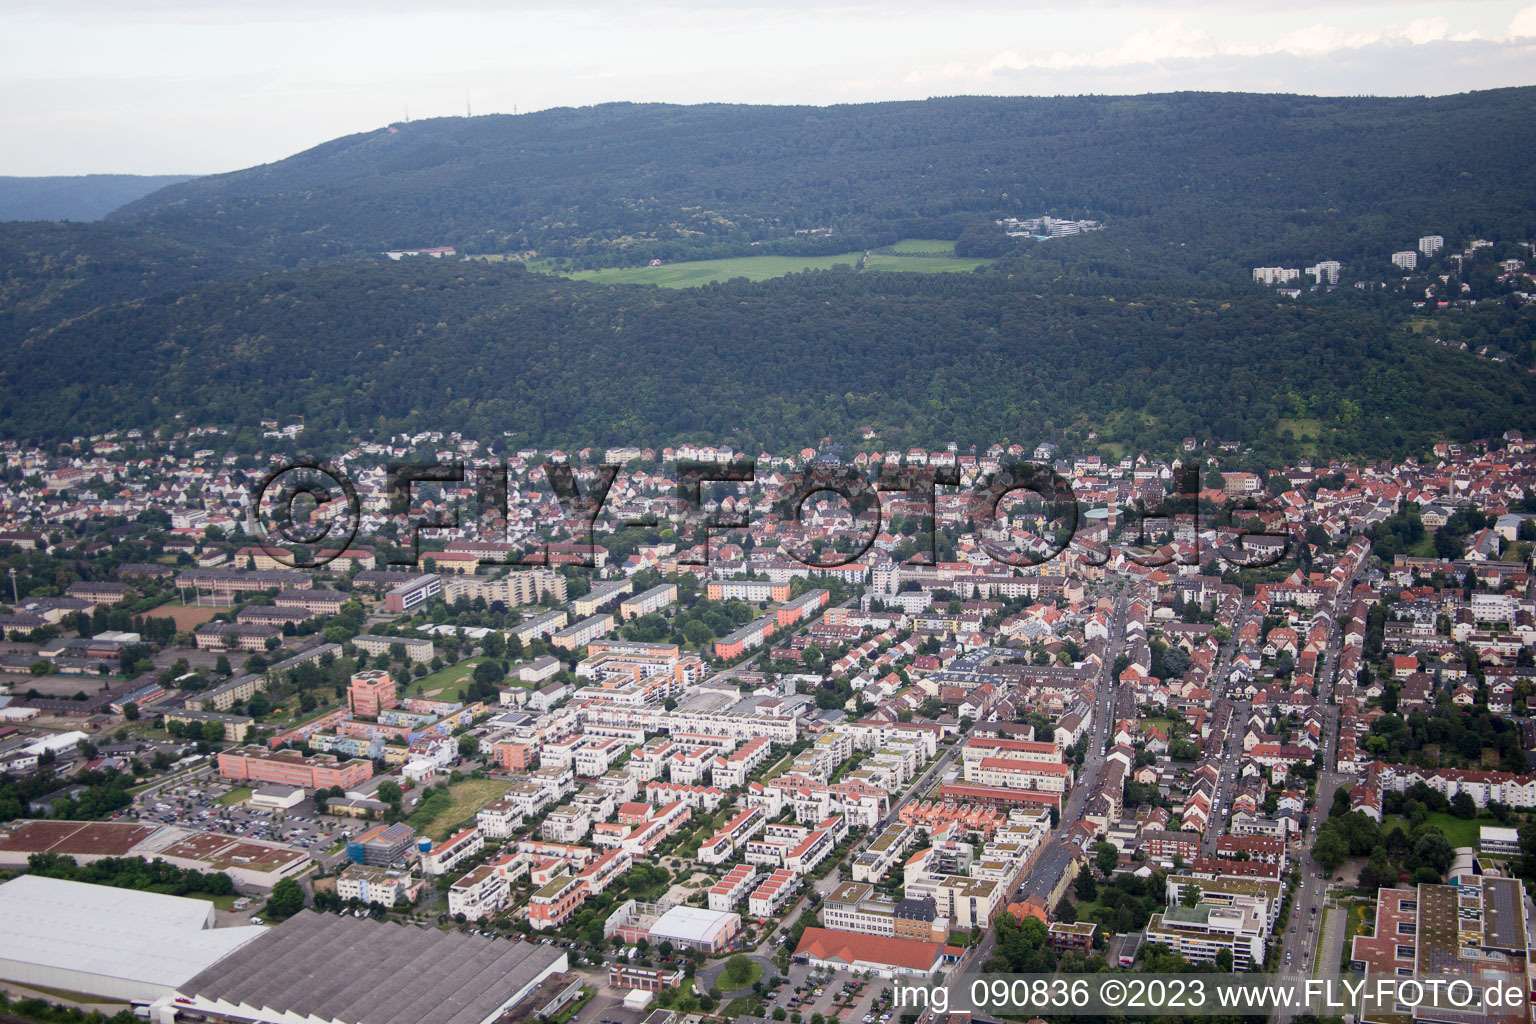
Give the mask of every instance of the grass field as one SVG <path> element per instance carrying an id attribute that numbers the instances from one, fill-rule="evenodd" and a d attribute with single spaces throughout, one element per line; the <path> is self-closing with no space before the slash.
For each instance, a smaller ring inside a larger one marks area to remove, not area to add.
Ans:
<path id="1" fill-rule="evenodd" d="M 507 782 L 489 779 L 469 779 L 450 786 L 450 800 L 444 801 L 439 798 L 429 798 L 407 817 L 407 822 L 419 832 L 437 841 L 448 838 L 455 826 L 473 817 L 482 807 L 505 794 L 510 787 Z"/>
<path id="2" fill-rule="evenodd" d="M 981 266 L 989 264 L 991 260 L 974 258 L 910 256 L 887 255 L 877 253 L 869 255 L 865 263 L 865 269 L 872 271 L 893 271 L 931 273 L 952 272 L 970 272 Z"/>
<path id="3" fill-rule="evenodd" d="M 1480 827 L 1485 825 L 1498 827 L 1501 823 L 1490 817 L 1470 819 L 1462 819 L 1447 813 L 1430 813 L 1425 822 L 1436 826 L 1443 832 L 1453 847 L 1477 847 Z M 1383 820 L 1382 829 L 1384 833 L 1398 823 L 1407 832 L 1411 832 L 1411 826 L 1402 815 L 1386 815 Z"/>
<path id="4" fill-rule="evenodd" d="M 249 787 L 237 787 L 221 797 L 217 798 L 216 803 L 222 806 L 233 806 L 242 803 L 250 797 L 253 790 Z"/>
<path id="5" fill-rule="evenodd" d="M 1283 431 L 1289 429 L 1297 440 L 1315 440 L 1319 437 L 1322 427 L 1321 420 L 1316 418 L 1282 418 L 1277 421 L 1278 430 Z"/>
<path id="6" fill-rule="evenodd" d="M 473 681 L 471 677 L 475 667 L 485 659 L 481 657 L 471 657 L 416 680 L 412 680 L 405 690 L 405 694 L 412 697 L 423 697 L 436 700 L 455 701 L 460 700 L 464 689 Z"/>
<path id="7" fill-rule="evenodd" d="M 838 265 L 854 268 L 864 255 L 858 251 L 830 256 L 760 256 L 677 262 L 655 267 L 629 267 L 574 271 L 562 274 L 571 279 L 606 284 L 646 284 L 672 288 L 692 287 L 739 278 L 760 281 L 809 270 L 828 269 Z M 888 247 L 883 252 L 870 254 L 865 260 L 864 269 L 927 273 L 946 272 L 969 272 L 991 260 L 953 257 L 954 243 L 946 240 L 906 239 Z M 529 270 L 553 274 L 563 273 L 544 260 L 529 263 Z M 898 253 L 946 253 L 951 255 L 919 256 Z"/>
<path id="8" fill-rule="evenodd" d="M 941 253 L 953 255 L 955 247 L 954 241 L 932 239 L 905 239 L 886 248 L 890 251 L 896 253 L 919 253 L 926 254 Z"/>
<path id="9" fill-rule="evenodd" d="M 808 270 L 830 269 L 839 263 L 853 268 L 862 254 L 856 252 L 831 256 L 807 257 L 761 256 L 682 262 L 655 267 L 610 268 L 570 272 L 567 276 L 575 280 L 591 281 L 602 284 L 646 284 L 675 288 L 690 287 L 745 277 L 753 281 L 766 280 Z"/>

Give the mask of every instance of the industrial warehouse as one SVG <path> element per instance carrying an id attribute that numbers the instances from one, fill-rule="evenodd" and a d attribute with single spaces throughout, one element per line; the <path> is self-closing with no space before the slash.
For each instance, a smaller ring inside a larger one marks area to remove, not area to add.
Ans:
<path id="1" fill-rule="evenodd" d="M 126 1001 L 149 1002 L 169 995 L 201 972 L 269 931 L 257 925 L 214 929 L 215 908 L 211 902 L 23 874 L 0 887 L 0 980 Z"/>
<path id="2" fill-rule="evenodd" d="M 181 1015 L 233 1024 L 284 1024 L 296 1020 L 342 1024 L 488 1024 L 538 991 L 542 983 L 569 967 L 565 951 L 536 944 L 303 911 L 224 958 L 213 963 L 150 1008 L 155 1024 L 173 1024 Z"/>

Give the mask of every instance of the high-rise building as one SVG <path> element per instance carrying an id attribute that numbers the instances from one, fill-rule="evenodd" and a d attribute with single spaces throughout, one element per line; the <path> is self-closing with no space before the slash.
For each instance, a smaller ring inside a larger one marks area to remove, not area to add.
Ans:
<path id="1" fill-rule="evenodd" d="M 1306 274 L 1315 278 L 1319 284 L 1334 286 L 1338 284 L 1342 266 L 1339 261 L 1326 260 L 1305 269 Z"/>
<path id="2" fill-rule="evenodd" d="M 1428 235 L 1420 238 L 1418 242 L 1418 251 L 1427 258 L 1431 258 L 1444 248 L 1444 237 L 1439 235 Z"/>
<path id="3" fill-rule="evenodd" d="M 395 684 L 389 673 L 384 670 L 367 670 L 351 676 L 348 694 L 349 706 L 353 714 L 360 717 L 375 718 L 383 711 L 395 706 L 398 702 Z"/>
<path id="4" fill-rule="evenodd" d="M 1392 263 L 1396 266 L 1402 269 L 1411 270 L 1416 269 L 1418 256 L 1416 251 L 1409 250 L 1393 253 L 1391 257 Z"/>

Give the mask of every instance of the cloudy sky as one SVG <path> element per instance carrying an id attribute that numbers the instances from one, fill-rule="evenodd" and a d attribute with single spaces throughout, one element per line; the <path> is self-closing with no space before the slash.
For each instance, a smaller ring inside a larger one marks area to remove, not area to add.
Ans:
<path id="1" fill-rule="evenodd" d="M 1439 94 L 1536 83 L 1536 4 L 1526 0 L 1444 0 L 1431 4 L 1359 0 L 1145 4 L 1108 0 L 990 0 L 953 6 L 928 0 L 777 0 L 772 5 L 601 0 L 476 0 L 336 2 L 313 0 L 5 0 L 0 18 L 0 174 L 211 173 L 275 160 L 323 141 L 404 118 L 480 114 L 619 100 L 831 104 L 962 94 L 1136 93 L 1184 89 L 1391 95 Z"/>

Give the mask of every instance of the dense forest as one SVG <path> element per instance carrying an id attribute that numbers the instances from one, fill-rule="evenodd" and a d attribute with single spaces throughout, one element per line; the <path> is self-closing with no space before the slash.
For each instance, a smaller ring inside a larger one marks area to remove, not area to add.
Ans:
<path id="1" fill-rule="evenodd" d="M 526 115 L 420 121 L 335 140 L 277 163 L 169 186 L 96 223 L 0 223 L 0 432 L 45 441 L 128 426 L 228 424 L 254 449 L 261 418 L 304 416 L 311 449 L 360 434 L 434 428 L 520 443 L 662 445 L 688 439 L 780 451 L 874 427 L 887 445 L 1056 440 L 1078 448 L 1172 450 L 1184 436 L 1247 443 L 1264 455 L 1403 454 L 1439 440 L 1535 429 L 1536 310 L 1519 304 L 1497 261 L 1530 252 L 1513 243 L 1536 238 L 1536 214 L 1525 176 L 1536 151 L 1536 88 L 1427 99 L 1353 99 L 1215 94 L 1039 99 L 965 98 L 824 108 L 615 104 Z M 993 261 L 971 273 L 925 274 L 839 269 L 675 291 L 578 283 L 525 271 L 522 262 L 382 260 L 384 247 L 453 244 L 466 253 L 537 253 L 576 266 L 729 254 L 844 253 L 905 238 L 945 239 Z M 1368 277 L 1422 233 L 1494 242 L 1443 281 L 1438 260 L 1406 284 L 1283 299 L 1250 283 L 1249 266 L 1339 259 Z M 1105 230 L 1046 242 L 1006 238 L 993 220 L 1040 214 L 1101 219 Z M 1408 304 L 1426 292 L 1487 301 L 1426 316 Z"/>
<path id="2" fill-rule="evenodd" d="M 452 244 L 467 252 L 591 256 L 604 263 L 811 248 L 840 253 L 912 237 L 954 238 L 970 224 L 1007 216 L 1090 217 L 1113 225 L 1114 237 L 1095 246 L 1130 248 L 1191 273 L 1230 278 L 1250 265 L 1391 253 L 1424 234 L 1536 237 L 1527 170 L 1536 154 L 1536 89 L 1509 89 L 1437 98 L 1342 98 L 1204 93 L 1119 97 L 998 98 L 976 97 L 825 107 L 629 104 L 399 124 L 329 142 L 276 163 L 170 186 L 113 214 L 180 238 L 257 250 L 280 264 L 401 247 Z M 797 239 L 794 231 L 828 227 L 834 235 Z"/>
<path id="3" fill-rule="evenodd" d="M 342 264 L 177 289 L 149 300 L 107 305 L 32 334 L 0 355 L 0 428 L 7 436 L 64 436 L 131 424 L 147 428 L 183 421 L 254 427 L 262 417 L 305 417 L 308 445 L 368 432 L 434 428 L 517 442 L 659 445 L 687 437 L 779 451 L 873 426 L 889 444 L 1088 438 L 1168 451 L 1187 435 L 1236 440 L 1284 453 L 1292 421 L 1311 423 L 1315 442 L 1331 450 L 1382 454 L 1420 448 L 1436 437 L 1489 436 L 1511 426 L 1536 430 L 1532 375 L 1434 344 L 1407 329 L 1398 314 L 1353 292 L 1333 303 L 1300 305 L 1260 294 L 1225 297 L 1078 295 L 1064 287 L 1038 293 L 1003 274 L 858 274 L 836 270 L 677 291 L 573 283 L 504 265 L 428 262 Z"/>

